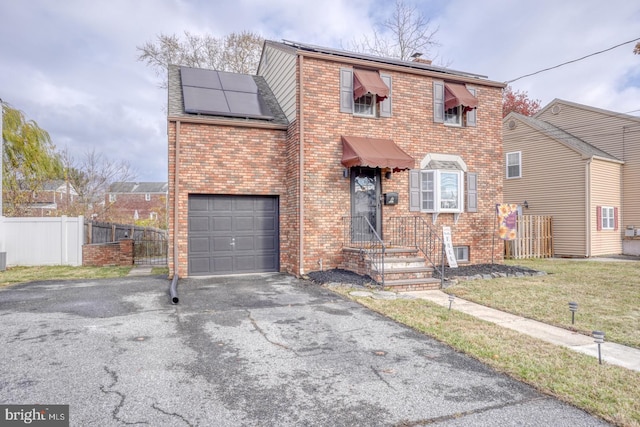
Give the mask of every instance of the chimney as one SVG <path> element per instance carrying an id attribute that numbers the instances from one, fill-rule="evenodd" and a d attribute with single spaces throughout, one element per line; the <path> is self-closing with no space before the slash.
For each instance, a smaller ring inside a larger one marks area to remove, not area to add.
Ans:
<path id="1" fill-rule="evenodd" d="M 412 59 L 413 57 L 413 62 L 416 62 L 428 65 L 430 65 L 432 64 L 432 60 L 429 60 L 420 58 L 422 55 L 422 53 L 417 52 L 411 55 Z"/>

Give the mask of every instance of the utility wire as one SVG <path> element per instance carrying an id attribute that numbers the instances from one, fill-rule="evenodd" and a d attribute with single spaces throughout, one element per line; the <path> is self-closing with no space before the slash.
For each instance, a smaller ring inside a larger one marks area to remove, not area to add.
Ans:
<path id="1" fill-rule="evenodd" d="M 580 58 L 568 61 L 557 65 L 552 67 L 547 68 L 528 74 L 521 76 L 511 80 L 506 81 L 507 84 L 514 82 L 523 78 L 531 76 L 547 71 L 558 68 L 565 65 L 577 62 L 596 55 L 612 50 L 621 46 L 635 42 L 640 40 L 640 38 L 636 38 L 636 39 L 624 42 L 606 49 L 596 52 L 587 55 Z"/>

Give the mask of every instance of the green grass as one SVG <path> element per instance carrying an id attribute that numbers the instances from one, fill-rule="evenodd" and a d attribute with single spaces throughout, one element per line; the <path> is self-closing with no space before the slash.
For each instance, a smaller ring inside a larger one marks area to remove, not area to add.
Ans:
<path id="1" fill-rule="evenodd" d="M 565 348 L 547 343 L 454 310 L 450 311 L 424 300 L 376 300 L 369 298 L 349 297 L 348 292 L 352 289 L 338 288 L 336 292 L 354 299 L 363 305 L 401 323 L 405 324 L 479 360 L 499 371 L 529 384 L 544 393 L 555 396 L 564 401 L 581 408 L 612 423 L 623 426 L 640 426 L 640 373 L 609 364 L 599 365 L 597 359 Z"/>
<path id="2" fill-rule="evenodd" d="M 0 273 L 0 287 L 20 283 L 48 280 L 73 279 L 82 279 L 113 278 L 126 276 L 132 267 L 83 267 L 61 266 L 38 266 L 36 267 L 10 267 Z"/>
<path id="3" fill-rule="evenodd" d="M 461 298 L 505 311 L 590 335 L 593 330 L 605 331 L 605 340 L 640 348 L 640 262 L 612 262 L 565 260 L 559 259 L 506 261 L 507 264 L 525 266 L 536 270 L 545 271 L 548 275 L 520 278 L 504 278 L 488 280 L 478 280 L 462 282 L 445 290 Z M 575 318 L 575 325 L 571 324 L 571 313 L 568 306 L 569 301 L 577 302 L 579 306 Z"/>
<path id="4" fill-rule="evenodd" d="M 167 267 L 153 267 L 151 271 L 151 274 L 154 275 L 164 275 L 168 276 L 169 272 L 169 268 Z"/>

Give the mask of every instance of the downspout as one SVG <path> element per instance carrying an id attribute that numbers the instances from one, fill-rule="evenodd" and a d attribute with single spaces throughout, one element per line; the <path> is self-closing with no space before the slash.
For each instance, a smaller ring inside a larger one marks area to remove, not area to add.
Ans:
<path id="1" fill-rule="evenodd" d="M 588 259 L 591 255 L 591 192 L 590 165 L 592 161 L 592 158 L 589 158 L 585 165 L 585 207 L 586 228 L 585 255 Z"/>
<path id="2" fill-rule="evenodd" d="M 304 276 L 304 115 L 304 95 L 303 72 L 303 55 L 299 55 L 299 103 L 300 107 L 298 120 L 299 124 L 299 144 L 300 148 L 299 169 L 299 275 Z"/>
<path id="3" fill-rule="evenodd" d="M 179 251 L 178 242 L 179 220 L 178 212 L 179 200 L 179 166 L 180 136 L 180 121 L 176 121 L 176 137 L 175 150 L 174 181 L 174 220 L 173 243 L 173 263 L 174 273 L 172 282 L 169 290 L 172 304 L 176 304 L 180 301 L 177 295 L 177 283 L 179 278 L 178 271 L 178 257 Z"/>

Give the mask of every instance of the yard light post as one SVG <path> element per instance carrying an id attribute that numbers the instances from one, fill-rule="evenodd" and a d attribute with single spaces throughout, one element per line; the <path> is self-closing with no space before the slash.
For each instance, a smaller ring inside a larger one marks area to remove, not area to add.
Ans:
<path id="1" fill-rule="evenodd" d="M 451 310 L 452 304 L 455 299 L 455 295 L 451 294 L 450 293 L 448 297 L 449 303 L 449 310 Z"/>
<path id="2" fill-rule="evenodd" d="M 568 303 L 571 313 L 572 325 L 574 324 L 575 320 L 575 313 L 577 312 L 578 308 L 578 303 L 574 302 L 570 302 Z"/>
<path id="3" fill-rule="evenodd" d="M 593 337 L 598 346 L 598 354 L 599 364 L 602 364 L 601 351 L 601 345 L 604 341 L 604 336 L 605 336 L 604 332 L 600 331 L 593 331 L 592 334 Z"/>

